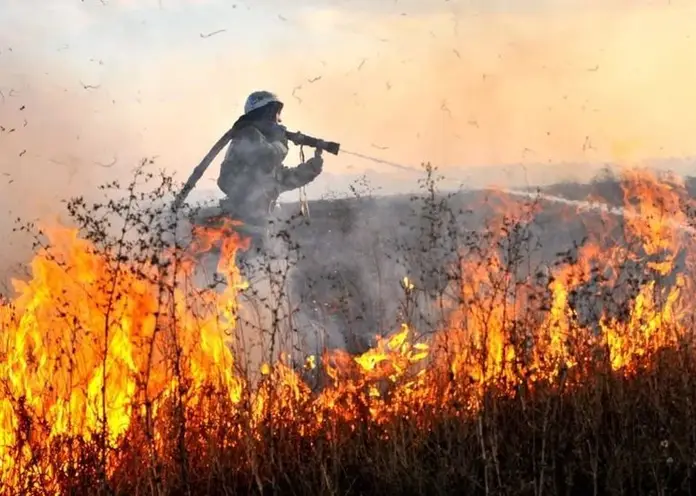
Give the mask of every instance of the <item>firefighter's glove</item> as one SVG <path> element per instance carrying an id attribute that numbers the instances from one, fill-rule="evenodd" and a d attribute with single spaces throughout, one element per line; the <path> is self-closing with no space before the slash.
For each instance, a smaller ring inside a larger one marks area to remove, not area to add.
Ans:
<path id="1" fill-rule="evenodd" d="M 311 158 L 307 162 L 307 164 L 312 170 L 317 175 L 321 173 L 323 168 L 323 159 L 320 154 L 315 154 L 315 156 Z"/>

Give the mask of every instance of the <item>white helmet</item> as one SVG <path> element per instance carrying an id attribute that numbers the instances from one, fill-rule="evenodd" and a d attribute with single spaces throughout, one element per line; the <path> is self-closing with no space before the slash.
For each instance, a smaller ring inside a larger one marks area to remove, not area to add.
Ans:
<path id="1" fill-rule="evenodd" d="M 246 114 L 272 103 L 279 103 L 282 109 L 283 103 L 274 93 L 263 90 L 261 91 L 256 91 L 250 94 L 247 99 L 244 108 L 245 115 Z"/>

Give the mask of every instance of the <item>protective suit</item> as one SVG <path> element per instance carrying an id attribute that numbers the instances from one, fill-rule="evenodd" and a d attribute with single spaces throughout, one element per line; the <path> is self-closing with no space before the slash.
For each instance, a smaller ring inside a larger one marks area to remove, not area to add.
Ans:
<path id="1" fill-rule="evenodd" d="M 249 290 L 241 292 L 239 305 L 240 319 L 235 335 L 248 358 L 250 350 L 264 350 L 263 362 L 269 359 L 265 356 L 267 331 L 273 332 L 275 353 L 293 353 L 300 348 L 299 335 L 292 326 L 286 325 L 292 321 L 276 311 L 286 305 L 288 277 L 292 280 L 294 268 L 287 257 L 287 241 L 284 236 L 274 235 L 286 225 L 274 224 L 275 228 L 269 224 L 273 208 L 280 194 L 307 185 L 321 173 L 323 164 L 321 153 L 326 144 L 319 139 L 313 157 L 293 169 L 282 165 L 288 153 L 288 142 L 285 128 L 280 123 L 280 115 L 283 105 L 276 96 L 269 92 L 262 91 L 250 94 L 245 105 L 245 112 L 215 145 L 188 181 L 184 193 L 192 186 L 215 156 L 229 143 L 221 166 L 217 184 L 227 197 L 220 202 L 221 212 L 217 209 L 208 221 L 217 224 L 221 216 L 240 221 L 244 224 L 238 229 L 242 235 L 251 238 L 251 248 L 236 252 L 236 265 L 249 286 Z M 221 254 L 218 250 L 212 250 L 204 255 L 196 274 L 199 278 L 198 286 L 212 285 L 222 292 L 225 286 L 216 284 L 220 263 L 226 264 L 231 261 L 219 259 Z"/>
<path id="2" fill-rule="evenodd" d="M 322 171 L 323 162 L 321 151 L 317 148 L 313 157 L 296 167 L 290 168 L 282 164 L 288 153 L 288 142 L 285 129 L 280 123 L 280 115 L 283 105 L 272 92 L 254 92 L 248 98 L 245 107 L 245 114 L 238 119 L 231 131 L 231 140 L 222 163 L 217 184 L 227 197 L 219 203 L 225 216 L 243 222 L 237 231 L 251 240 L 251 245 L 248 250 L 237 252 L 237 264 L 248 281 L 257 278 L 269 262 L 265 255 L 273 254 L 274 259 L 282 260 L 285 249 L 282 241 L 269 227 L 269 218 L 280 194 L 305 186 L 317 177 Z"/>
<path id="3" fill-rule="evenodd" d="M 266 228 L 268 217 L 280 194 L 305 186 L 316 178 L 322 172 L 323 160 L 318 153 L 307 161 L 294 168 L 284 167 L 283 162 L 288 153 L 288 144 L 284 127 L 280 125 L 276 118 L 283 106 L 272 94 L 265 92 L 257 92 L 273 96 L 265 105 L 255 107 L 251 101 L 254 93 L 247 102 L 245 114 L 239 118 L 233 127 L 233 136 L 224 158 L 217 183 L 226 196 L 221 205 L 227 214 L 245 224 L 243 230 L 254 236 L 262 234 Z"/>

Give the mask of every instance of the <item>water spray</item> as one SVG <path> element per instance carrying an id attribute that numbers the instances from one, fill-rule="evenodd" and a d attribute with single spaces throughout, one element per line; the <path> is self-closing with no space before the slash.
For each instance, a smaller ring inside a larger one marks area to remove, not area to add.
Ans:
<path id="1" fill-rule="evenodd" d="M 563 204 L 576 207 L 579 212 L 590 211 L 605 213 L 611 215 L 632 219 L 642 219 L 644 217 L 634 211 L 621 207 L 616 207 L 600 202 L 596 202 L 581 200 L 572 200 L 560 196 L 545 194 L 544 193 L 510 189 L 497 189 L 495 190 L 513 196 L 519 196 L 533 199 L 537 198 L 552 203 Z M 413 167 L 346 150 L 341 152 L 377 163 L 388 165 L 399 169 L 414 172 L 424 172 Z M 667 218 L 663 222 L 671 228 L 686 234 L 696 236 L 696 229 L 692 226 L 678 221 L 674 218 Z M 484 191 L 490 188 L 467 188 L 468 191 Z"/>
<path id="2" fill-rule="evenodd" d="M 415 167 L 403 165 L 395 162 L 385 160 L 375 157 L 343 149 L 342 153 L 348 154 L 356 157 L 371 161 L 376 163 L 388 165 L 392 167 L 407 171 L 419 173 L 425 172 L 424 171 Z"/>
<path id="3" fill-rule="evenodd" d="M 581 200 L 573 200 L 558 196 L 535 192 L 506 189 L 496 190 L 512 196 L 520 196 L 532 199 L 538 198 L 551 203 L 563 204 L 576 207 L 579 212 L 590 211 L 604 213 L 629 219 L 635 219 L 650 220 L 647 218 L 632 210 L 622 207 L 612 206 L 601 202 Z M 673 217 L 669 217 L 663 220 L 664 224 L 671 228 L 686 234 L 696 235 L 696 228 L 690 225 L 680 222 Z"/>

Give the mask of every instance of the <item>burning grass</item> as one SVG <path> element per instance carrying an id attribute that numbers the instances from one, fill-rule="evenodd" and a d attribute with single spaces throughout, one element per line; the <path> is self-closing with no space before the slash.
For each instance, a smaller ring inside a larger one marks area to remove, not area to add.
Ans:
<path id="1" fill-rule="evenodd" d="M 627 212 L 623 224 L 604 224 L 588 242 L 554 266 L 530 270 L 527 230 L 541 207 L 500 197 L 500 217 L 475 239 L 455 245 L 454 261 L 441 268 L 449 283 L 427 305 L 437 305 L 440 319 L 425 330 L 411 318 L 422 303 L 418 282 L 404 277 L 401 324 L 361 355 L 326 349 L 320 355 L 270 354 L 256 378 L 241 362 L 236 331 L 240 321 L 240 295 L 248 288 L 234 262 L 237 251 L 246 247 L 230 223 L 215 229 L 196 229 L 193 241 L 184 245 L 170 234 L 178 221 L 165 215 L 166 207 L 147 206 L 146 195 L 136 192 L 141 171 L 123 199 L 90 206 L 78 197 L 68 205 L 78 229 L 50 228 L 41 233 L 30 280 L 16 283 L 16 297 L 0 306 L 2 337 L 0 369 L 0 472 L 3 494 L 461 494 L 660 494 L 690 491 L 696 464 L 696 428 L 692 422 L 696 399 L 696 354 L 693 345 L 693 241 L 688 225 L 691 200 L 674 180 L 660 180 L 642 172 L 627 172 L 622 182 Z M 222 247 L 219 268 L 227 283 L 223 292 L 190 284 L 198 256 L 216 244 Z M 435 219 L 447 218 L 446 204 L 431 198 L 428 209 L 441 209 Z M 151 196 L 161 198 L 172 186 L 164 177 Z M 623 241 L 612 240 L 618 227 Z"/>

